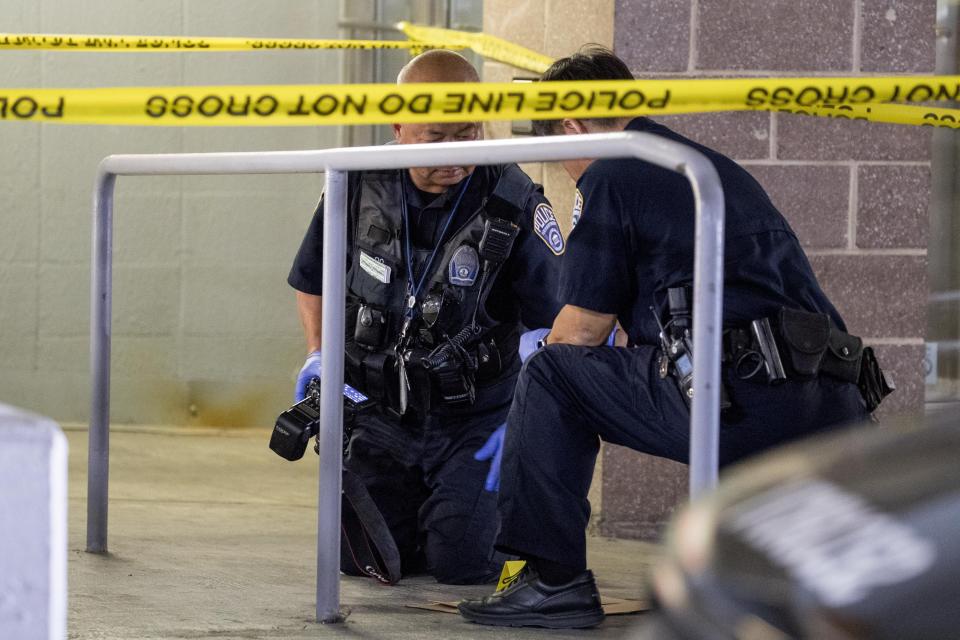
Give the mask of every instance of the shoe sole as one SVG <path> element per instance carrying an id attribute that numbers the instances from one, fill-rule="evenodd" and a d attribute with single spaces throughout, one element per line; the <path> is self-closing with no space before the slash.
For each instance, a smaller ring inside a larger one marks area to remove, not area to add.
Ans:
<path id="1" fill-rule="evenodd" d="M 551 615 L 528 613 L 506 616 L 502 615 L 487 615 L 461 610 L 461 614 L 466 620 L 481 624 L 494 626 L 525 627 L 531 626 L 555 629 L 580 628 L 587 628 L 597 626 L 604 620 L 605 616 L 602 610 L 593 612 L 565 614 L 555 614 Z"/>

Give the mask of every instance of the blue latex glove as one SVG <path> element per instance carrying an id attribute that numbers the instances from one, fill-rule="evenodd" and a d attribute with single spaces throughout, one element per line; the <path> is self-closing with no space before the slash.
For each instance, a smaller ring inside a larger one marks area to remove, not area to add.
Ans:
<path id="1" fill-rule="evenodd" d="M 490 468 L 485 481 L 485 488 L 487 491 L 494 492 L 499 490 L 500 470 L 503 451 L 503 444 L 505 436 L 506 422 L 494 431 L 483 446 L 474 453 L 474 458 L 479 461 L 490 460 Z"/>
<path id="2" fill-rule="evenodd" d="M 301 401 L 305 398 L 307 386 L 314 377 L 319 378 L 321 375 L 321 351 L 317 350 L 309 354 L 297 377 L 295 396 L 295 403 Z"/>
<path id="3" fill-rule="evenodd" d="M 616 338 L 618 331 L 618 325 L 615 325 L 606 342 L 606 346 L 612 346 L 610 347 L 616 346 Z"/>
<path id="4" fill-rule="evenodd" d="M 538 350 L 540 341 L 545 339 L 550 332 L 549 328 L 532 329 L 524 333 L 520 336 L 519 347 L 518 351 L 521 361 L 525 362 L 534 352 Z"/>

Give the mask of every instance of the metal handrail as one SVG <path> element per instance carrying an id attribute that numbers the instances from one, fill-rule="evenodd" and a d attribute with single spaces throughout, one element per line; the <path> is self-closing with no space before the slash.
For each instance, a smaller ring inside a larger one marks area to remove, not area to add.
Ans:
<path id="1" fill-rule="evenodd" d="M 636 157 L 684 175 L 690 181 L 695 197 L 696 223 L 693 314 L 696 343 L 694 347 L 694 395 L 691 408 L 690 489 L 692 497 L 717 484 L 718 461 L 721 318 L 723 283 L 724 199 L 717 171 L 705 156 L 687 146 L 648 133 L 624 132 L 527 139 L 381 146 L 305 151 L 131 155 L 111 155 L 100 161 L 94 193 L 91 310 L 91 359 L 92 393 L 88 461 L 87 552 L 106 552 L 107 532 L 111 332 L 113 196 L 117 175 L 176 175 L 326 173 L 323 262 L 321 417 L 319 455 L 318 537 L 316 618 L 323 623 L 339 620 L 339 538 L 341 475 L 343 357 L 344 353 L 347 170 L 394 169 L 422 166 L 479 165 L 589 158 Z"/>

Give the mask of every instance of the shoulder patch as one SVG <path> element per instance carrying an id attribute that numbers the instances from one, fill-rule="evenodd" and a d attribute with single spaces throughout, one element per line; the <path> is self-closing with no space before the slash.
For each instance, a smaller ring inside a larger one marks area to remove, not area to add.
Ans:
<path id="1" fill-rule="evenodd" d="M 577 225 L 581 216 L 583 207 L 583 196 L 579 189 L 576 189 L 574 197 L 574 201 L 572 213 L 571 229 Z"/>
<path id="2" fill-rule="evenodd" d="M 564 252 L 565 244 L 558 222 L 550 205 L 541 202 L 536 208 L 534 214 L 534 231 L 545 243 L 555 255 L 560 255 Z"/>

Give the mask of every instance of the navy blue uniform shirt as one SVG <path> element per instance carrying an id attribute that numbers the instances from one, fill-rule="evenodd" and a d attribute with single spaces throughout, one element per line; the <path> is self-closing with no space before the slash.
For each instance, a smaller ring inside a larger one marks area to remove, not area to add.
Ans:
<path id="1" fill-rule="evenodd" d="M 579 218 L 569 238 L 560 279 L 559 301 L 602 313 L 615 314 L 634 344 L 656 344 L 658 331 L 650 306 L 664 319 L 667 306 L 667 288 L 692 284 L 695 216 L 694 199 L 689 181 L 682 175 L 638 159 L 606 159 L 594 161 L 580 178 L 574 216 Z M 717 169 L 724 191 L 726 218 L 723 319 L 725 327 L 742 327 L 755 318 L 775 315 L 780 306 L 830 314 L 837 327 L 846 330 L 842 320 L 821 289 L 792 229 L 756 180 L 735 162 L 644 117 L 632 120 L 626 130 L 649 132 L 687 145 L 706 155 Z"/>
<path id="2" fill-rule="evenodd" d="M 551 210 L 539 187 L 529 196 L 524 212 L 517 221 L 520 229 L 509 258 L 501 270 L 487 301 L 487 312 L 500 322 L 515 322 L 519 319 L 528 328 L 549 327 L 560 307 L 556 297 L 561 256 L 565 247 Z M 499 172 L 496 167 L 477 166 L 444 239 L 439 236 L 459 193 L 460 185 L 455 185 L 442 194 L 426 193 L 416 188 L 405 170 L 403 181 L 412 231 L 411 238 L 415 250 L 432 250 L 434 246 L 453 236 L 474 215 L 494 189 Z M 323 200 L 322 197 L 288 276 L 288 283 L 297 290 L 314 295 L 322 294 Z M 348 203 L 348 237 L 347 268 L 352 258 L 356 205 L 351 188 Z M 434 264 L 432 270 L 446 269 L 447 265 Z M 552 221 L 543 219 L 547 211 Z M 418 276 L 421 265 L 414 266 Z"/>

